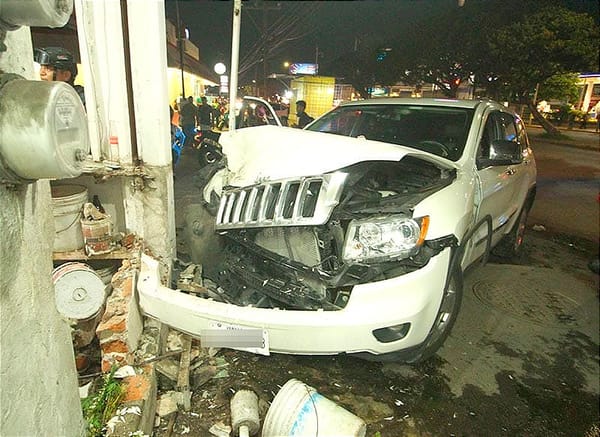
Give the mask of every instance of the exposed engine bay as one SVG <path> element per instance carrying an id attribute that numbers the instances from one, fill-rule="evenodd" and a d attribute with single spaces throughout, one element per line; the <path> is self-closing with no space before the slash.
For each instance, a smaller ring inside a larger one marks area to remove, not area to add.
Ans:
<path id="1" fill-rule="evenodd" d="M 455 170 L 442 169 L 434 164 L 412 156 L 406 156 L 399 161 L 369 161 L 356 164 L 325 175 L 264 182 L 251 187 L 225 187 L 218 204 L 207 205 L 210 210 L 216 211 L 216 227 L 223 249 L 218 265 L 205 266 L 205 275 L 214 286 L 212 296 L 226 302 L 243 306 L 305 310 L 339 310 L 346 305 L 354 285 L 395 277 L 420 268 L 444 248 L 455 243 L 453 238 L 424 241 L 400 254 L 379 253 L 353 257 L 345 254 L 351 252 L 348 233 L 358 223 L 363 225 L 362 238 L 374 238 L 368 233 L 379 232 L 376 238 L 383 242 L 396 238 L 385 234 L 386 226 L 366 227 L 372 217 L 382 222 L 392 218 L 409 221 L 413 227 L 398 228 L 408 235 L 414 227 L 412 213 L 415 205 L 431 194 L 449 185 L 456 177 Z M 422 228 L 424 222 L 416 221 Z"/>

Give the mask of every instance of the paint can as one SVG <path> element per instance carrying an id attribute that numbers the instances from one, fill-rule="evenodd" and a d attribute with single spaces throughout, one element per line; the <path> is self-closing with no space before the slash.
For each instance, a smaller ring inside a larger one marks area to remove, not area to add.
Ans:
<path id="1" fill-rule="evenodd" d="M 275 397 L 265 417 L 262 432 L 262 437 L 301 436 L 340 437 L 344 436 L 353 437 L 364 437 L 366 432 L 366 425 L 363 420 L 318 393 L 315 389 L 296 379 L 290 379 L 280 390 Z"/>
<path id="2" fill-rule="evenodd" d="M 81 219 L 81 226 L 85 247 L 85 251 L 88 256 L 108 253 L 112 251 L 114 247 L 112 240 L 112 223 L 109 217 L 91 220 Z"/>
<path id="3" fill-rule="evenodd" d="M 86 187 L 79 185 L 51 185 L 51 191 L 55 232 L 55 236 L 53 247 L 53 252 L 64 252 L 76 250 L 83 248 L 84 242 L 80 223 L 81 215 L 84 203 L 88 201 L 88 192 Z"/>
<path id="4" fill-rule="evenodd" d="M 106 286 L 99 275 L 88 264 L 77 262 L 69 262 L 61 265 L 54 269 L 52 275 L 52 280 L 54 285 L 56 306 L 59 313 L 67 318 L 79 321 L 83 321 L 96 318 L 104 304 L 106 296 Z"/>

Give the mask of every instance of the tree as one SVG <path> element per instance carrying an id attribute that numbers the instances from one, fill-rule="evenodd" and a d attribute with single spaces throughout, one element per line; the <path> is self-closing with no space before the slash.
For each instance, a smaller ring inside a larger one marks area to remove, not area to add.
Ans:
<path id="1" fill-rule="evenodd" d="M 579 97 L 578 74 L 574 73 L 565 73 L 552 76 L 540 84 L 537 97 L 537 101 L 544 100 L 554 100 L 569 104 L 576 103 Z"/>
<path id="2" fill-rule="evenodd" d="M 522 21 L 513 23 L 489 34 L 485 42 L 488 53 L 487 64 L 492 72 L 494 81 L 514 100 L 528 106 L 534 118 L 550 133 L 558 133 L 558 129 L 540 115 L 533 101 L 533 93 L 538 83 L 543 83 L 554 75 L 589 70 L 598 66 L 598 47 L 597 43 L 600 34 L 598 26 L 590 15 L 577 13 L 558 7 L 551 7 L 527 16 Z"/>

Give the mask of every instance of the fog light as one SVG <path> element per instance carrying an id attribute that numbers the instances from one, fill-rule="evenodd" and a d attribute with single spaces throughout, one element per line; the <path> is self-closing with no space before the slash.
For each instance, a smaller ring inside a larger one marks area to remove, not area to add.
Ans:
<path id="1" fill-rule="evenodd" d="M 399 340 L 405 337 L 409 331 L 411 323 L 404 323 L 402 324 L 396 325 L 384 328 L 377 329 L 372 332 L 375 337 L 378 341 L 383 343 L 387 343 Z"/>

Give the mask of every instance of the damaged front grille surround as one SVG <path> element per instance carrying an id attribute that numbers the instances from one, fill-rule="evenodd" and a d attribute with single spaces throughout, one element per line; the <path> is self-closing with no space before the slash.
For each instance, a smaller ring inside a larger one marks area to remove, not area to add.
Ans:
<path id="1" fill-rule="evenodd" d="M 347 174 L 343 172 L 336 172 L 319 176 L 298 178 L 264 182 L 253 186 L 226 190 L 222 195 L 216 219 L 216 230 L 283 226 L 312 225 L 321 225 L 327 222 L 334 207 L 338 204 Z"/>

